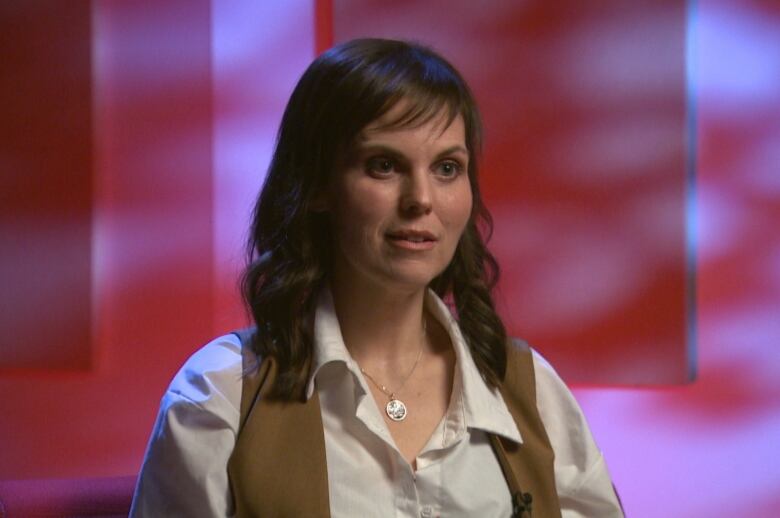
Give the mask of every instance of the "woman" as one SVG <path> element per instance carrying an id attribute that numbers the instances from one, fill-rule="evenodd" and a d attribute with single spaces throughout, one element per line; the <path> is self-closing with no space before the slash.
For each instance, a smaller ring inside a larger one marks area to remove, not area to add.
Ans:
<path id="1" fill-rule="evenodd" d="M 367 39 L 340 44 L 317 58 L 302 76 L 285 110 L 272 163 L 256 205 L 249 244 L 250 260 L 243 282 L 245 300 L 252 313 L 256 331 L 219 337 L 189 358 L 164 397 L 139 479 L 132 516 L 498 516 L 623 516 L 605 466 L 573 397 L 548 364 L 521 344 L 509 345 L 490 295 L 498 270 L 479 233 L 480 224 L 489 230 L 491 220 L 480 199 L 476 173 L 481 131 L 477 108 L 465 82 L 451 65 L 426 47 L 399 41 Z"/>

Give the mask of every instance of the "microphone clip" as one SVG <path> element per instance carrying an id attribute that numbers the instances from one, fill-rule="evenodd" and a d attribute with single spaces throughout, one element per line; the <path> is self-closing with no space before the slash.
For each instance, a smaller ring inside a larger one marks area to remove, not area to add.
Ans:
<path id="1" fill-rule="evenodd" d="M 533 499 L 531 494 L 527 492 L 518 491 L 512 494 L 512 509 L 513 507 L 512 516 L 514 518 L 523 518 L 526 516 L 532 518 L 532 503 Z"/>

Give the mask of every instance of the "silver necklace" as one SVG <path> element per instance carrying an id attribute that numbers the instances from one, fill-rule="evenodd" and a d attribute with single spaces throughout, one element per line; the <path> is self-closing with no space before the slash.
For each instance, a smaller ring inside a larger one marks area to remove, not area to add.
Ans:
<path id="1" fill-rule="evenodd" d="M 389 400 L 385 408 L 386 413 L 390 419 L 397 422 L 402 421 L 407 417 L 407 408 L 405 403 L 396 397 L 396 393 L 401 391 L 414 372 L 422 355 L 423 345 L 421 344 L 417 357 L 410 371 L 403 379 L 399 387 L 394 391 L 379 383 L 361 367 L 359 367 L 362 374 L 370 380 L 375 385 L 387 396 Z M 423 323 L 423 337 L 426 337 L 426 320 Z"/>

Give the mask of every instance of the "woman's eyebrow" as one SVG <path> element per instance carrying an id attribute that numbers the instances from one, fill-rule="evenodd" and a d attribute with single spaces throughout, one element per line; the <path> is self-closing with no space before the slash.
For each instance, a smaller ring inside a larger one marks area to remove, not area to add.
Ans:
<path id="1" fill-rule="evenodd" d="M 372 144 L 359 144 L 357 150 L 361 154 L 367 154 L 376 153 L 385 155 L 391 158 L 402 159 L 406 158 L 405 154 L 400 150 L 384 144 Z M 437 153 L 436 158 L 437 160 L 448 155 L 461 154 L 467 157 L 469 156 L 468 150 L 463 145 L 455 145 L 444 149 Z"/>
<path id="2" fill-rule="evenodd" d="M 400 159 L 404 159 L 405 155 L 401 151 L 389 146 L 382 144 L 360 144 L 357 148 L 358 152 L 363 155 L 370 154 L 379 154 L 387 156 L 391 158 Z"/>
<path id="3" fill-rule="evenodd" d="M 437 159 L 449 155 L 458 154 L 462 154 L 468 157 L 469 155 L 468 150 L 464 146 L 460 145 L 454 145 L 443 150 L 437 154 Z"/>

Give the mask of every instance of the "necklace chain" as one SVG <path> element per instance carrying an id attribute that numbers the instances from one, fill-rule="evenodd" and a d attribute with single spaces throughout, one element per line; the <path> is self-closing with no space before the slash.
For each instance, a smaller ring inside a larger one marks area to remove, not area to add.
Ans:
<path id="1" fill-rule="evenodd" d="M 403 379 L 398 389 L 394 391 L 389 389 L 384 385 L 375 380 L 369 373 L 359 366 L 360 372 L 375 385 L 388 397 L 389 401 L 386 407 L 386 413 L 393 421 L 401 421 L 405 419 L 407 412 L 406 405 L 400 400 L 395 397 L 395 394 L 401 391 L 416 369 L 422 355 L 424 340 L 427 334 L 427 321 L 423 319 L 423 339 L 415 361 L 412 367 L 408 373 Z"/>
<path id="2" fill-rule="evenodd" d="M 421 357 L 423 347 L 421 345 L 414 363 L 408 374 L 403 379 L 397 390 L 393 391 L 389 389 L 384 385 L 378 382 L 368 373 L 360 366 L 360 371 L 382 391 L 386 395 L 391 399 L 394 399 L 396 393 L 401 391 L 410 377 L 415 371 Z"/>

